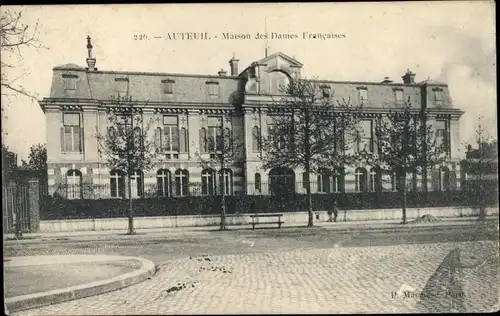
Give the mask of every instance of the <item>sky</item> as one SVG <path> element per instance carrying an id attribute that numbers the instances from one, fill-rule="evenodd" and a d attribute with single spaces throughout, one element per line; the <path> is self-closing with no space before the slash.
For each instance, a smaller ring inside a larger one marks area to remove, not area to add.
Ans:
<path id="1" fill-rule="evenodd" d="M 240 60 L 240 70 L 264 56 L 265 41 L 256 39 L 223 40 L 222 33 L 228 32 L 254 35 L 258 33 L 273 32 L 299 35 L 299 39 L 268 39 L 269 53 L 282 52 L 293 57 L 303 64 L 302 74 L 307 77 L 343 81 L 382 81 L 386 76 L 398 83 L 408 68 L 415 73 L 417 83 L 428 78 L 448 83 L 454 106 L 465 111 L 460 121 L 460 135 L 464 143 L 473 142 L 475 126 L 482 115 L 487 134 L 497 137 L 496 92 L 495 3 L 488 1 L 435 1 L 428 2 L 330 3 L 198 4 L 62 5 L 1 7 L 2 15 L 5 10 L 23 11 L 23 22 L 31 28 L 38 22 L 38 40 L 46 49 L 27 48 L 22 50 L 22 59 L 13 59 L 18 67 L 8 70 L 8 78 L 18 78 L 16 83 L 35 94 L 39 100 L 49 96 L 53 67 L 69 63 L 86 66 L 86 36 L 91 35 L 96 66 L 101 70 L 215 74 L 222 68 L 229 72 L 228 60 L 234 55 Z M 1 99 L 6 118 L 2 120 L 3 129 L 9 134 L 2 139 L 22 160 L 27 158 L 31 144 L 45 143 L 45 124 L 44 115 L 37 101 L 21 96 Z M 152 38 L 176 32 L 208 32 L 212 40 L 164 40 Z M 303 32 L 345 34 L 343 38 L 306 40 L 302 39 Z M 151 40 L 135 40 L 134 36 L 147 35 Z M 13 57 L 2 54 L 1 58 L 11 61 Z"/>

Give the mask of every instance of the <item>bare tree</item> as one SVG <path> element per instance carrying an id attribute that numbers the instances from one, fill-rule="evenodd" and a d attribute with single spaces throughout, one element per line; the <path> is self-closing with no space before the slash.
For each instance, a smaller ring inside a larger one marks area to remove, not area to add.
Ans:
<path id="1" fill-rule="evenodd" d="M 221 217 L 220 230 L 227 230 L 226 211 L 226 205 L 225 196 L 232 191 L 232 169 L 235 167 L 241 167 L 242 152 L 244 148 L 244 144 L 240 138 L 234 136 L 233 132 L 229 126 L 225 126 L 224 121 L 222 117 L 216 127 L 209 131 L 203 130 L 206 134 L 200 136 L 200 151 L 195 153 L 199 163 L 202 168 L 215 171 L 212 175 L 212 183 L 202 183 L 202 190 L 205 186 L 208 192 L 205 193 L 214 193 L 217 187 L 215 179 L 216 175 L 219 175 L 218 186 L 221 197 L 220 212 Z"/>
<path id="2" fill-rule="evenodd" d="M 10 73 L 11 69 L 22 67 L 23 54 L 23 50 L 27 48 L 33 48 L 37 49 L 46 47 L 41 44 L 37 38 L 38 28 L 38 21 L 31 27 L 23 23 L 23 11 L 15 12 L 11 10 L 2 10 L 0 20 L 0 42 L 2 58 L 1 59 L 1 96 L 23 95 L 36 100 L 36 96 L 31 92 L 25 89 L 22 85 L 16 82 L 25 76 L 26 72 L 15 78 L 11 78 Z M 14 61 L 15 58 L 18 62 L 12 63 L 7 60 Z"/>
<path id="3" fill-rule="evenodd" d="M 407 174 L 410 173 L 416 177 L 417 174 L 422 174 L 428 168 L 439 164 L 447 159 L 446 150 L 446 141 L 437 139 L 433 128 L 427 122 L 427 112 L 423 110 L 413 109 L 409 98 L 402 108 L 391 109 L 379 119 L 375 127 L 375 143 L 377 147 L 377 151 L 368 150 L 366 147 L 361 149 L 363 153 L 364 158 L 369 165 L 379 169 L 382 173 L 389 174 L 396 179 L 395 183 L 397 190 L 402 193 L 402 223 L 406 225 Z"/>
<path id="4" fill-rule="evenodd" d="M 487 136 L 482 121 L 482 117 L 479 117 L 475 132 L 476 143 L 477 149 L 473 150 L 471 145 L 467 145 L 466 174 L 467 180 L 466 182 L 470 189 L 474 192 L 474 196 L 478 199 L 479 212 L 479 216 L 478 220 L 484 221 L 486 217 L 486 202 L 488 198 L 488 195 L 492 194 L 494 190 L 498 188 L 498 182 L 493 183 L 487 179 L 497 172 L 498 156 L 498 150 L 497 141 L 491 137 Z"/>
<path id="5" fill-rule="evenodd" d="M 128 234 L 135 234 L 133 218 L 134 218 L 132 187 L 132 174 L 137 171 L 147 171 L 154 167 L 155 160 L 161 152 L 159 147 L 152 136 L 152 128 L 153 120 L 144 121 L 142 108 L 137 105 L 131 98 L 116 98 L 116 104 L 108 110 L 109 126 L 105 134 L 100 134 L 98 130 L 96 135 L 99 145 L 99 151 L 104 154 L 106 165 L 111 168 L 125 173 L 127 177 L 129 206 L 128 213 L 128 222 L 129 220 Z M 120 190 L 119 195 L 125 198 L 124 190 Z"/>
<path id="6" fill-rule="evenodd" d="M 355 131 L 362 106 L 352 106 L 350 100 L 334 101 L 329 87 L 316 81 L 298 78 L 293 78 L 286 87 L 282 87 L 283 96 L 272 104 L 268 111 L 271 118 L 268 135 L 262 138 L 264 169 L 270 169 L 284 167 L 295 168 L 300 167 L 304 169 L 306 177 L 304 183 L 307 195 L 308 221 L 308 227 L 313 227 L 313 216 L 310 175 L 311 172 L 317 172 L 319 168 L 331 166 L 340 166 L 355 156 L 344 150 L 357 134 Z"/>

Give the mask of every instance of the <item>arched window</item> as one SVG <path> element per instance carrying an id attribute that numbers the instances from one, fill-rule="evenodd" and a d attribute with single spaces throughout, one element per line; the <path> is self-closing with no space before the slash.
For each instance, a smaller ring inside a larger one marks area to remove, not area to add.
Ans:
<path id="1" fill-rule="evenodd" d="M 284 167 L 282 168 L 275 168 L 270 170 L 269 177 L 269 181 L 271 194 L 276 195 L 282 194 L 286 195 L 288 194 L 295 193 L 295 174 L 293 170 L 289 168 Z"/>
<path id="2" fill-rule="evenodd" d="M 157 192 L 158 196 L 165 197 L 167 197 L 171 195 L 171 190 L 170 186 L 171 180 L 171 174 L 169 170 L 165 169 L 161 169 L 157 171 Z"/>
<path id="3" fill-rule="evenodd" d="M 441 167 L 439 170 L 439 190 L 442 191 L 449 191 L 450 189 L 450 172 L 448 168 L 446 167 Z"/>
<path id="4" fill-rule="evenodd" d="M 203 169 L 201 174 L 202 180 L 202 194 L 205 195 L 215 195 L 216 186 L 216 182 L 215 171 L 212 169 Z"/>
<path id="5" fill-rule="evenodd" d="M 186 153 L 188 148 L 188 139 L 187 132 L 185 127 L 182 127 L 180 130 L 179 143 L 179 152 L 182 153 Z"/>
<path id="6" fill-rule="evenodd" d="M 142 171 L 140 170 L 134 170 L 130 175 L 130 181 L 132 198 L 135 198 L 142 197 L 144 192 L 144 183 L 143 178 L 144 176 Z"/>
<path id="7" fill-rule="evenodd" d="M 270 88 L 270 94 L 285 94 L 289 83 L 289 79 L 287 75 L 284 73 L 280 71 L 274 71 L 269 74 Z"/>
<path id="8" fill-rule="evenodd" d="M 331 183 L 332 178 L 329 170 L 324 168 L 322 168 L 318 170 L 317 179 L 317 192 L 320 193 L 329 193 L 332 191 L 333 183 Z"/>
<path id="9" fill-rule="evenodd" d="M 367 188 L 367 172 L 365 168 L 359 168 L 355 169 L 355 190 L 358 192 L 366 192 Z"/>
<path id="10" fill-rule="evenodd" d="M 201 128 L 199 132 L 200 144 L 200 150 L 202 153 L 206 153 L 207 151 L 207 133 L 205 128 Z"/>
<path id="11" fill-rule="evenodd" d="M 189 194 L 188 186 L 189 180 L 189 174 L 187 170 L 183 169 L 177 169 L 175 172 L 175 186 L 176 196 L 185 196 Z"/>
<path id="12" fill-rule="evenodd" d="M 252 151 L 255 152 L 260 152 L 260 130 L 258 126 L 254 126 L 253 128 L 252 135 Z"/>
<path id="13" fill-rule="evenodd" d="M 124 198 L 125 196 L 125 188 L 124 173 L 121 171 L 115 169 L 110 172 L 110 189 L 111 197 L 119 197 Z"/>
<path id="14" fill-rule="evenodd" d="M 254 184 L 256 193 L 261 193 L 262 190 L 261 185 L 261 177 L 260 173 L 255 173 L 255 182 Z"/>
<path id="15" fill-rule="evenodd" d="M 232 195 L 233 193 L 232 173 L 232 170 L 228 169 L 222 169 L 220 176 L 219 182 L 223 187 L 224 196 L 225 195 Z"/>
<path id="16" fill-rule="evenodd" d="M 78 170 L 72 169 L 67 172 L 66 176 L 67 186 L 67 198 L 70 199 L 81 199 L 82 197 L 82 175 L 80 171 Z"/>

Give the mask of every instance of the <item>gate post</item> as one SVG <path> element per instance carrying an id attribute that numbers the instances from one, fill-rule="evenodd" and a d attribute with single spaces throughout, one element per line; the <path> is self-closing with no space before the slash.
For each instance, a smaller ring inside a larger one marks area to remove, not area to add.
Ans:
<path id="1" fill-rule="evenodd" d="M 30 222 L 29 224 L 30 228 L 30 232 L 38 232 L 40 225 L 40 184 L 38 179 L 29 179 L 28 182 L 29 209 L 29 218 Z"/>

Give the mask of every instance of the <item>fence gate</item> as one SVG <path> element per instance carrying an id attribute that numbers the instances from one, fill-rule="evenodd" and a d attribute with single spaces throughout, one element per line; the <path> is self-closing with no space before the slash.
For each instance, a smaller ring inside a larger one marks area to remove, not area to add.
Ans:
<path id="1" fill-rule="evenodd" d="M 30 232 L 30 222 L 29 201 L 28 186 L 25 184 L 10 184 L 2 187 L 3 230 L 3 233 L 15 233 L 16 223 L 19 224 L 22 232 Z"/>

